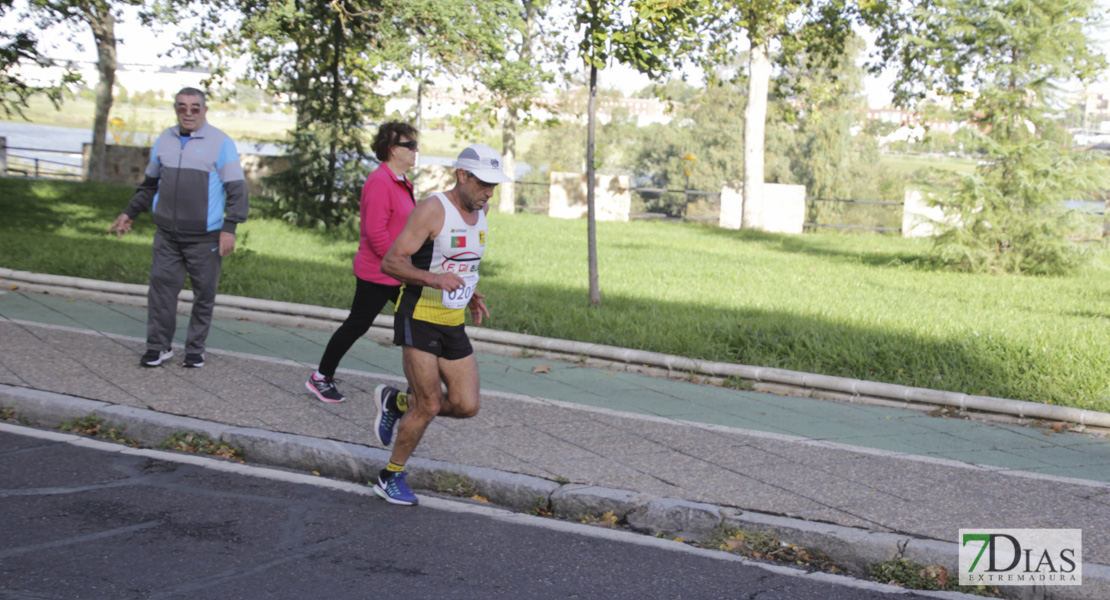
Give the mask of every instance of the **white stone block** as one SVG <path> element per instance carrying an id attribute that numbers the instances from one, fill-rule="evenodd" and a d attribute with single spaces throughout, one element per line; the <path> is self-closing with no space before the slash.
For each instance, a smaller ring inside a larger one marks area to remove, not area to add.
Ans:
<path id="1" fill-rule="evenodd" d="M 587 179 L 585 174 L 556 172 L 550 172 L 550 190 L 548 216 L 556 218 L 571 219 L 584 218 L 587 213 Z M 630 178 L 626 176 L 595 175 L 595 216 L 598 221 L 628 221 L 631 204 L 631 191 Z"/>
<path id="2" fill-rule="evenodd" d="M 763 218 L 756 225 L 759 230 L 776 233 L 802 233 L 804 229 L 806 186 L 781 184 L 764 184 L 764 194 L 760 212 Z M 733 184 L 727 184 L 722 188 L 719 226 L 732 229 L 740 229 L 742 224 L 743 208 L 744 201 L 742 183 L 738 182 Z"/>
<path id="3" fill-rule="evenodd" d="M 905 193 L 904 200 L 902 226 L 902 236 L 907 238 L 928 237 L 934 237 L 940 233 L 941 227 L 958 222 L 958 216 L 949 216 L 939 207 L 930 205 L 927 198 L 921 191 L 909 189 Z"/>

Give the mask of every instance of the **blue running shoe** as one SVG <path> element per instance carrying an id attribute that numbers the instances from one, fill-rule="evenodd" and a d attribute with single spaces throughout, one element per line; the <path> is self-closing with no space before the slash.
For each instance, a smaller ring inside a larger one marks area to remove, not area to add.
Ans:
<path id="1" fill-rule="evenodd" d="M 405 480 L 406 472 L 389 473 L 384 470 L 379 473 L 378 482 L 373 489 L 378 495 L 389 503 L 399 505 L 412 506 L 418 504 L 418 498 L 410 489 Z"/>
<path id="2" fill-rule="evenodd" d="M 383 384 L 376 387 L 374 391 L 374 396 L 377 407 L 377 413 L 374 424 L 375 433 L 382 446 L 386 447 L 391 444 L 395 425 L 402 417 L 404 413 L 388 408 L 388 401 L 398 395 L 401 391 Z"/>

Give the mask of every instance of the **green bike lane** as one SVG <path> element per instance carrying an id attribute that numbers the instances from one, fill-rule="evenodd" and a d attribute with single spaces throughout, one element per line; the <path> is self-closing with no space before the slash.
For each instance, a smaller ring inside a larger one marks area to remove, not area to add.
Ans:
<path id="1" fill-rule="evenodd" d="M 934 458 L 1012 470 L 1110 483 L 1110 441 L 1101 433 L 1059 433 L 1047 428 L 931 416 L 917 410 L 855 404 L 731 389 L 713 385 L 614 370 L 548 358 L 492 352 L 478 344 L 483 389 L 643 415 Z M 8 290 L 0 294 L 0 317 L 142 338 L 145 332 L 146 308 L 97 301 L 69 299 L 51 295 Z M 305 377 L 314 368 L 333 330 L 267 324 L 261 314 L 257 319 L 215 318 L 208 341 L 210 349 L 289 360 L 302 364 Z M 353 347 L 341 363 L 340 380 L 346 370 L 402 377 L 400 350 L 388 342 L 389 332 L 375 328 Z M 340 389 L 351 398 L 369 399 L 371 390 L 340 384 Z M 182 344 L 188 316 L 179 315 L 176 343 Z M 183 355 L 179 349 L 173 360 L 180 361 Z"/>

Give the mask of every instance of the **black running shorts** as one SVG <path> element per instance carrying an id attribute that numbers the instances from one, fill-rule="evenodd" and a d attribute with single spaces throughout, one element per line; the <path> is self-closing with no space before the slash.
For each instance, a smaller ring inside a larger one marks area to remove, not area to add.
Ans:
<path id="1" fill-rule="evenodd" d="M 465 325 L 450 326 L 431 323 L 415 319 L 408 315 L 394 314 L 394 344 L 402 346 L 409 346 L 447 360 L 458 360 L 473 354 L 473 349 L 465 330 Z"/>

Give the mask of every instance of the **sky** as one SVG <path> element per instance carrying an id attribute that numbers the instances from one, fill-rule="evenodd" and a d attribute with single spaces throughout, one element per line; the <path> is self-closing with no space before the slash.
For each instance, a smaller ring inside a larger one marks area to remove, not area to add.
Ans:
<path id="1" fill-rule="evenodd" d="M 118 62 L 128 64 L 154 64 L 172 66 L 180 63 L 163 56 L 171 49 L 176 33 L 169 30 L 158 32 L 140 25 L 135 7 L 124 8 L 124 18 L 117 23 L 116 33 L 119 40 L 117 46 Z M 50 47 L 47 53 L 54 59 L 96 61 L 96 56 L 91 33 L 86 28 L 78 30 L 76 38 L 84 44 L 83 50 L 69 42 L 65 33 L 53 30 L 41 33 L 41 37 Z M 619 89 L 627 95 L 644 88 L 651 82 L 647 77 L 619 64 L 606 69 L 600 76 L 600 83 L 603 87 Z M 891 97 L 889 88 L 893 75 L 887 74 L 879 77 L 867 76 L 865 80 L 865 92 L 870 108 L 883 108 L 889 104 Z M 0 20 L 0 26 L 7 32 L 16 29 L 17 23 L 10 14 Z M 1110 58 L 1110 31 L 1104 31 L 1099 42 L 1104 51 Z M 1099 0 L 1104 10 L 1110 10 L 1110 0 Z M 27 0 L 16 0 L 16 7 L 25 6 Z M 1103 75 L 1102 81 L 1110 81 L 1110 73 Z"/>

